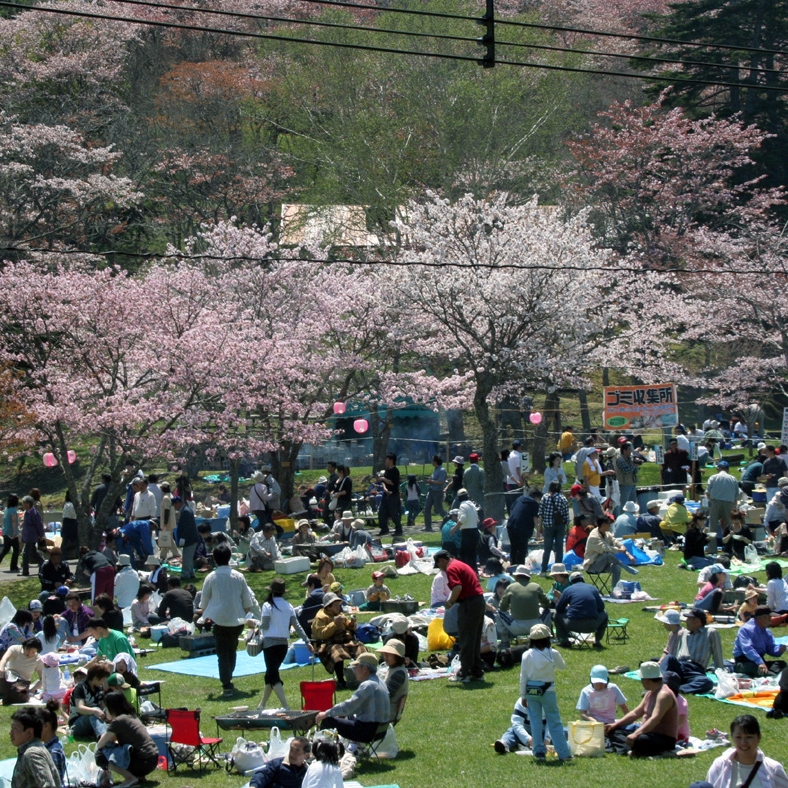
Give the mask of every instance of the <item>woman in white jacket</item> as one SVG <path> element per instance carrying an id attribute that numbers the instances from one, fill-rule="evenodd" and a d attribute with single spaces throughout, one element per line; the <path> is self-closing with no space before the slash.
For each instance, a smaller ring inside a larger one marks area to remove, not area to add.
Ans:
<path id="1" fill-rule="evenodd" d="M 766 757 L 759 747 L 761 736 L 758 720 L 752 715 L 747 714 L 739 716 L 732 721 L 730 728 L 733 746 L 713 762 L 705 779 L 716 788 L 728 788 L 732 785 L 750 788 L 751 785 L 763 788 L 788 788 L 788 777 L 782 765 L 775 760 Z"/>
<path id="2" fill-rule="evenodd" d="M 529 630 L 530 648 L 523 655 L 521 664 L 520 687 L 521 704 L 528 707 L 531 726 L 533 755 L 538 759 L 544 759 L 546 755 L 542 719 L 544 714 L 550 736 L 560 761 L 568 761 L 572 758 L 567 742 L 557 703 L 555 687 L 555 671 L 567 669 L 562 655 L 550 646 L 551 634 L 550 630 L 545 624 L 536 624 Z"/>

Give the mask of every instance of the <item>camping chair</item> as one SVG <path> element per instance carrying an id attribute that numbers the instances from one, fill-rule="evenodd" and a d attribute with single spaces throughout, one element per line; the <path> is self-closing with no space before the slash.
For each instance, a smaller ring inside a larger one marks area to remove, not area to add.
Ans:
<path id="1" fill-rule="evenodd" d="M 396 726 L 403 716 L 404 710 L 408 695 L 403 695 L 398 702 L 395 713 L 394 718 L 390 721 L 393 726 Z"/>
<path id="2" fill-rule="evenodd" d="M 628 618 L 609 619 L 606 631 L 606 640 L 607 644 L 610 644 L 611 640 L 618 642 L 624 642 L 628 640 L 629 636 L 627 630 L 627 626 L 629 622 Z"/>
<path id="3" fill-rule="evenodd" d="M 589 577 L 593 585 L 597 589 L 601 596 L 612 596 L 612 574 L 608 572 L 597 573 L 588 571 L 586 573 Z"/>
<path id="4" fill-rule="evenodd" d="M 300 690 L 303 710 L 318 711 L 326 711 L 332 707 L 335 703 L 336 693 L 336 679 L 328 679 L 321 681 L 304 681 L 300 682 Z"/>
<path id="5" fill-rule="evenodd" d="M 206 759 L 210 761 L 217 767 L 222 767 L 217 759 L 219 746 L 222 742 L 223 738 L 215 738 L 203 737 L 200 731 L 200 710 L 167 709 L 165 713 L 166 723 L 170 728 L 170 735 L 167 741 L 167 747 L 172 764 L 172 770 L 176 771 L 179 764 L 190 765 L 202 772 L 206 766 Z"/>
<path id="6" fill-rule="evenodd" d="M 161 685 L 162 681 L 155 681 L 151 682 L 142 682 L 136 691 L 137 712 L 139 717 L 143 723 L 146 723 L 165 719 L 165 712 L 162 706 Z M 140 708 L 142 700 L 154 695 L 158 695 L 158 708 L 151 712 L 141 712 Z"/>

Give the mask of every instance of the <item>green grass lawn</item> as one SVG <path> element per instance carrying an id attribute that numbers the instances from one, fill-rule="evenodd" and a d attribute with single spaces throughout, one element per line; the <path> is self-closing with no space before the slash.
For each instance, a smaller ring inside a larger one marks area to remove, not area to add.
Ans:
<path id="1" fill-rule="evenodd" d="M 529 757 L 495 755 L 491 744 L 506 729 L 518 689 L 518 670 L 490 672 L 483 683 L 455 684 L 440 680 L 412 684 L 404 717 L 397 730 L 401 755 L 394 761 L 364 764 L 358 776 L 363 785 L 391 784 L 455 788 L 459 785 L 506 785 L 515 780 L 529 784 L 546 779 L 554 786 L 638 785 L 642 788 L 679 788 L 704 777 L 708 766 L 721 749 L 689 759 L 634 762 L 611 754 L 602 759 L 582 759 L 563 767 L 550 762 L 540 767 Z M 666 637 L 662 626 L 638 605 L 609 605 L 610 617 L 627 616 L 632 637 L 627 643 L 606 647 L 603 651 L 577 650 L 563 651 L 569 669 L 558 676 L 557 689 L 564 724 L 580 716 L 573 710 L 593 664 L 600 662 L 611 668 L 625 663 L 635 669 L 639 662 L 660 654 Z M 146 670 L 145 665 L 180 657 L 177 648 L 141 659 L 142 679 L 167 679 L 163 687 L 164 705 L 198 707 L 203 710 L 203 731 L 210 736 L 216 730 L 211 718 L 231 705 L 257 703 L 263 687 L 262 675 L 237 679 L 238 696 L 231 703 L 220 700 L 218 681 Z M 639 578 L 648 592 L 663 601 L 693 598 L 697 574 L 677 570 L 679 554 L 670 552 L 665 567 L 644 567 Z M 713 727 L 726 729 L 740 709 L 700 698 L 689 697 L 690 723 L 693 734 L 701 734 Z M 763 712 L 755 712 L 764 730 L 763 747 L 768 755 L 788 763 L 787 722 L 767 720 Z M 157 772 L 154 776 L 162 786 L 183 786 L 198 780 L 206 786 L 244 783 L 243 778 L 212 770 L 203 777 L 181 769 L 176 777 Z M 424 602 L 429 599 L 430 577 L 418 576 L 386 581 L 395 595 L 408 592 Z M 25 603 L 38 591 L 37 581 L 0 584 L 0 594 L 7 594 L 16 605 Z M 298 700 L 298 681 L 311 678 L 311 668 L 288 671 L 283 674 L 288 699 L 294 707 Z M 346 589 L 362 588 L 369 584 L 369 569 L 336 571 Z M 619 677 L 615 678 L 633 708 L 639 701 L 640 683 Z M 250 582 L 261 599 L 272 574 L 249 575 Z M 300 575 L 288 580 L 288 598 L 295 603 L 301 598 Z M 726 656 L 730 654 L 735 631 L 721 631 Z M 14 751 L 6 737 L 0 745 L 0 757 L 13 757 Z M 224 750 L 231 749 L 236 733 L 226 732 Z M 7 729 L 11 709 L 0 708 Z M 328 677 L 320 665 L 316 669 L 317 678 Z M 546 587 L 548 579 L 536 580 Z"/>

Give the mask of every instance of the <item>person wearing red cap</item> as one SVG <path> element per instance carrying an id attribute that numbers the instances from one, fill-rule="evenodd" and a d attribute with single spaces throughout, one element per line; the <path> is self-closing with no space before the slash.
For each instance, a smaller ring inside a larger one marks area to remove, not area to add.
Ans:
<path id="1" fill-rule="evenodd" d="M 485 565 L 490 558 L 496 558 L 501 560 L 505 560 L 505 554 L 498 548 L 497 529 L 498 523 L 492 518 L 486 518 L 482 524 L 482 531 L 479 537 L 479 541 L 477 558 L 479 565 Z"/>
<path id="2" fill-rule="evenodd" d="M 464 471 L 463 480 L 463 485 L 467 492 L 469 498 L 476 506 L 479 510 L 479 518 L 484 520 L 484 499 L 485 473 L 479 466 L 479 456 L 476 452 L 469 455 L 469 467 Z"/>
<path id="3" fill-rule="evenodd" d="M 391 599 L 391 591 L 383 582 L 385 575 L 379 571 L 374 571 L 372 574 L 373 583 L 366 589 L 366 602 L 359 606 L 359 610 L 370 610 L 377 611 L 381 610 L 382 603 Z"/>

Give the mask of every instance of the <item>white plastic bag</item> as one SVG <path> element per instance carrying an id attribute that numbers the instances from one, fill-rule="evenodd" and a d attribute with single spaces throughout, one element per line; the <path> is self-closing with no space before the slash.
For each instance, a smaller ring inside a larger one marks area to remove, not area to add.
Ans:
<path id="1" fill-rule="evenodd" d="M 252 741 L 248 741 L 242 737 L 238 737 L 230 753 L 230 760 L 232 767 L 242 774 L 259 769 L 265 764 L 266 758 L 260 745 Z"/>
<path id="2" fill-rule="evenodd" d="M 393 725 L 389 724 L 388 729 L 384 738 L 379 746 L 376 750 L 377 757 L 380 759 L 395 759 L 398 754 L 398 746 L 395 729 Z"/>
<path id="3" fill-rule="evenodd" d="M 458 674 L 461 668 L 461 663 L 459 654 L 454 656 L 456 657 L 453 658 L 449 668 L 449 672 L 452 676 Z"/>
<path id="4" fill-rule="evenodd" d="M 749 544 L 745 546 L 744 553 L 745 564 L 751 564 L 755 565 L 759 564 L 760 560 L 756 549 L 753 544 Z"/>
<path id="5" fill-rule="evenodd" d="M 284 757 L 288 755 L 290 746 L 291 739 L 283 740 L 280 731 L 278 727 L 273 727 L 270 734 L 268 750 L 266 754 L 266 759 L 270 761 L 275 758 Z"/>
<path id="6" fill-rule="evenodd" d="M 359 544 L 356 549 L 354 554 L 355 560 L 355 564 L 356 568 L 364 567 L 370 557 L 366 550 L 365 546 Z"/>
<path id="7" fill-rule="evenodd" d="M 0 626 L 3 626 L 11 621 L 16 612 L 16 608 L 6 595 L 5 595 L 0 603 Z"/>
<path id="8" fill-rule="evenodd" d="M 418 559 L 420 557 L 418 554 L 417 549 L 414 543 L 412 538 L 408 538 L 406 545 L 407 550 L 412 560 Z"/>
<path id="9" fill-rule="evenodd" d="M 719 668 L 714 671 L 717 678 L 717 685 L 714 696 L 718 699 L 725 699 L 739 692 L 738 679 L 732 674 L 727 672 Z"/>
<path id="10" fill-rule="evenodd" d="M 173 634 L 185 632 L 190 635 L 194 633 L 195 626 L 192 622 L 188 622 L 178 616 L 169 621 L 168 626 L 168 633 Z"/>

